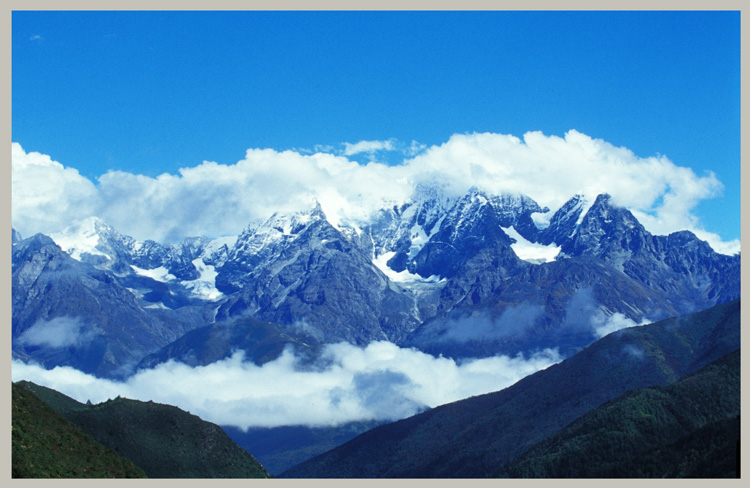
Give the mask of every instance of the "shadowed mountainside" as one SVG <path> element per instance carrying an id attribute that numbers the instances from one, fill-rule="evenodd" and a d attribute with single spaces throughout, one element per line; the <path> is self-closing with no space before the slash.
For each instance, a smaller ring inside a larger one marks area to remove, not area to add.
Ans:
<path id="1" fill-rule="evenodd" d="M 29 390 L 16 384 L 12 384 L 12 478 L 145 478 L 145 473 L 128 459 L 103 446 L 82 430 L 54 410 Z"/>
<path id="2" fill-rule="evenodd" d="M 172 406 L 119 398 L 94 405 L 84 405 L 56 391 L 25 381 L 17 384 L 37 394 L 40 398 L 103 445 L 126 457 L 138 466 L 151 478 L 268 478 L 268 473 L 250 454 L 231 440 L 221 428 Z"/>
<path id="3" fill-rule="evenodd" d="M 649 325 L 624 329 L 608 335 L 567 360 L 525 378 L 507 389 L 441 406 L 409 418 L 376 428 L 335 449 L 286 471 L 281 477 L 356 477 L 485 477 L 496 471 L 507 461 L 520 454 L 590 410 L 632 389 L 669 384 L 740 347 L 740 301 L 736 300 L 698 313 L 665 320 Z"/>
<path id="4" fill-rule="evenodd" d="M 740 351 L 736 350 L 695 373 L 667 386 L 633 390 L 591 411 L 507 464 L 493 476 L 515 478 L 677 478 L 736 477 L 737 448 L 740 437 L 739 421 L 740 407 Z"/>

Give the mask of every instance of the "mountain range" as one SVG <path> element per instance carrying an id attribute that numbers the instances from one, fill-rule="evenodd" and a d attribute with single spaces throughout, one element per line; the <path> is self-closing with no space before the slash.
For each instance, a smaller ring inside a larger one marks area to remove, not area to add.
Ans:
<path id="1" fill-rule="evenodd" d="M 104 377 L 126 377 L 138 368 L 171 359 L 202 365 L 228 355 L 232 349 L 244 349 L 258 364 L 270 360 L 288 344 L 302 351 L 341 341 L 362 346 L 379 339 L 456 359 L 531 352 L 556 347 L 566 358 L 611 330 L 702 310 L 739 297 L 740 256 L 721 255 L 687 230 L 665 236 L 651 235 L 626 208 L 618 207 L 606 193 L 590 201 L 578 194 L 552 214 L 528 197 L 516 195 L 492 195 L 475 188 L 460 197 L 448 197 L 435 188 L 419 188 L 411 200 L 381 209 L 368 222 L 331 221 L 317 202 L 307 211 L 252 223 L 236 237 L 194 237 L 173 245 L 132 239 L 93 217 L 50 236 L 36 235 L 24 240 L 13 231 L 13 353 L 16 358 L 38 361 L 46 367 L 66 365 Z M 217 340 L 221 328 L 234 337 L 229 341 Z"/>
<path id="2" fill-rule="evenodd" d="M 50 369 L 64 365 L 101 378 L 123 380 L 173 359 L 192 367 L 209 365 L 243 351 L 245 359 L 262 366 L 291 348 L 300 366 L 316 360 L 327 345 L 343 342 L 360 347 L 381 340 L 461 363 L 478 358 L 530 356 L 543 350 L 554 349 L 564 361 L 500 391 L 433 408 L 395 423 L 374 420 L 318 429 L 296 425 L 246 431 L 225 428 L 242 446 L 267 456 L 276 474 L 293 477 L 485 477 L 591 410 L 631 389 L 670 384 L 739 348 L 740 255 L 719 254 L 689 231 L 653 236 L 633 215 L 606 194 L 591 197 L 576 195 L 554 212 L 524 195 L 494 195 L 474 187 L 463 195 L 448 195 L 438 187 L 420 187 L 408 201 L 388 203 L 364 221 L 330 216 L 317 201 L 307 210 L 251 222 L 237 236 L 193 237 L 174 244 L 135 240 L 93 216 L 57 233 L 24 237 L 12 230 L 12 358 Z"/>

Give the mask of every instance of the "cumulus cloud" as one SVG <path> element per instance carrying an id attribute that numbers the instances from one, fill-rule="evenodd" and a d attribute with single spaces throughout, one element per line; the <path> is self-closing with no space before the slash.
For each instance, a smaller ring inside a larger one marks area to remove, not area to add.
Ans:
<path id="1" fill-rule="evenodd" d="M 299 359 L 287 348 L 278 359 L 260 366 L 245 360 L 242 352 L 210 365 L 195 367 L 172 361 L 139 372 L 125 381 L 113 381 L 93 377 L 68 367 L 57 367 L 51 370 L 14 360 L 12 366 L 12 381 L 28 380 L 57 390 L 82 402 L 89 400 L 96 403 L 118 396 L 175 405 L 214 423 L 240 427 L 294 425 L 325 426 L 360 420 L 394 420 L 412 415 L 424 409 L 479 394 L 502 389 L 524 377 L 561 360 L 556 351 L 547 350 L 528 357 L 520 355 L 515 357 L 499 356 L 462 362 L 426 354 L 413 349 L 404 349 L 387 342 L 375 342 L 363 348 L 344 343 L 326 346 L 319 362 L 311 365 Z"/>
<path id="2" fill-rule="evenodd" d="M 95 336 L 95 332 L 90 330 L 85 332 L 84 325 L 79 317 L 57 317 L 48 321 L 44 320 L 40 320 L 26 330 L 18 337 L 17 342 L 20 344 L 32 346 L 41 346 L 53 348 L 62 348 L 70 346 L 78 346 L 90 342 Z"/>
<path id="3" fill-rule="evenodd" d="M 664 156 L 639 157 L 629 150 L 572 130 L 561 137 L 532 132 L 520 137 L 490 133 L 454 135 L 444 143 L 426 148 L 415 141 L 408 146 L 395 140 L 346 143 L 342 151 L 320 146 L 314 152 L 249 149 L 243 159 L 230 166 L 209 161 L 155 178 L 115 171 L 100 176 L 95 184 L 44 155 L 24 152 L 18 144 L 13 143 L 13 224 L 24 234 L 61 231 L 74 217 L 99 216 L 119 230 L 138 239 L 175 240 L 191 235 L 236 235 L 252 220 L 269 217 L 273 212 L 309 209 L 316 199 L 333 218 L 365 219 L 381 206 L 408 198 L 418 185 L 440 185 L 451 195 L 461 195 L 474 185 L 490 192 L 524 193 L 554 211 L 576 193 L 592 198 L 607 191 L 615 203 L 629 208 L 651 233 L 662 234 L 685 229 L 694 231 L 719 251 L 730 254 L 739 251 L 739 241 L 723 242 L 719 236 L 705 230 L 692 211 L 701 200 L 718 196 L 723 187 L 714 174 L 697 175 L 692 169 L 677 165 Z M 361 165 L 348 157 L 382 150 L 397 150 L 406 157 L 398 165 L 373 161 Z"/>
<path id="4" fill-rule="evenodd" d="M 14 227 L 24 235 L 29 236 L 39 232 L 52 232 L 63 228 L 72 222 L 94 214 L 100 209 L 99 192 L 94 184 L 73 168 L 65 167 L 48 156 L 35 152 L 26 153 L 19 144 L 12 143 L 12 220 Z"/>

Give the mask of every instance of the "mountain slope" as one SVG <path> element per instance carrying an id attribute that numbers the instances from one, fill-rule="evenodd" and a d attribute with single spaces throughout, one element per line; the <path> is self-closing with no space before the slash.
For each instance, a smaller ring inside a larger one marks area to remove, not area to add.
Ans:
<path id="1" fill-rule="evenodd" d="M 445 303 L 454 302 L 454 309 L 424 322 L 402 343 L 435 355 L 441 354 L 451 357 L 480 357 L 501 354 L 515 355 L 519 351 L 531 351 L 546 348 L 557 348 L 566 358 L 598 338 L 597 330 L 616 317 L 621 317 L 621 321 L 635 325 L 646 317 L 653 319 L 679 315 L 669 299 L 633 280 L 623 273 L 590 256 L 584 256 L 574 259 L 565 259 L 525 268 L 511 279 L 499 279 L 490 276 L 490 271 L 482 271 L 469 282 L 456 279 L 444 288 L 441 297 Z"/>
<path id="2" fill-rule="evenodd" d="M 84 405 L 53 390 L 27 382 L 21 382 L 21 386 L 35 392 L 52 407 L 103 445 L 130 459 L 151 478 L 268 478 L 268 473 L 249 453 L 238 446 L 217 426 L 172 406 L 119 398 L 95 405 Z"/>
<path id="3" fill-rule="evenodd" d="M 12 478 L 142 478 L 146 475 L 129 460 L 104 447 L 41 400 L 32 392 L 18 385 L 12 384 Z"/>
<path id="4" fill-rule="evenodd" d="M 47 367 L 65 365 L 100 376 L 124 376 L 146 354 L 173 341 L 195 326 L 195 322 L 200 319 L 200 311 L 188 311 L 178 314 L 167 314 L 145 309 L 135 296 L 120 284 L 110 273 L 73 259 L 48 237 L 39 234 L 14 244 L 12 255 L 12 332 L 14 357 L 32 358 Z"/>
<path id="5" fill-rule="evenodd" d="M 236 292 L 218 308 L 217 321 L 248 315 L 265 321 L 289 325 L 302 321 L 325 337 L 326 342 L 346 341 L 355 344 L 365 344 L 375 340 L 397 341 L 417 326 L 414 296 L 393 284 L 347 236 L 330 223 L 319 205 L 310 211 L 287 216 L 275 216 L 260 225 L 250 227 L 240 235 L 225 264 L 218 269 L 217 287 L 225 293 Z"/>
<path id="6" fill-rule="evenodd" d="M 591 411 L 505 465 L 495 476 L 517 478 L 533 477 L 540 478 L 709 477 L 735 477 L 736 446 L 739 440 L 740 386 L 740 350 L 725 356 L 687 377 L 667 386 L 634 390 Z M 708 461 L 717 452 L 727 452 L 727 459 Z M 715 469 L 717 461 L 721 461 L 720 469 Z"/>
<path id="7" fill-rule="evenodd" d="M 502 464 L 568 424 L 579 416 L 633 388 L 667 384 L 740 347 L 740 302 L 735 301 L 705 311 L 644 326 L 624 329 L 608 335 L 567 360 L 525 378 L 507 389 L 441 406 L 413 417 L 376 428 L 331 451 L 299 465 L 283 473 L 283 477 L 485 477 L 498 469 Z"/>
<path id="8" fill-rule="evenodd" d="M 236 351 L 243 351 L 247 360 L 259 365 L 275 359 L 281 354 L 285 347 L 294 347 L 295 353 L 302 357 L 316 350 L 319 342 L 314 336 L 309 335 L 303 327 L 294 328 L 261 321 L 248 317 L 241 317 L 236 319 L 219 322 L 190 331 L 180 338 L 157 351 L 146 356 L 139 364 L 138 368 L 151 368 L 170 359 L 179 361 L 190 366 L 203 366 L 226 358 Z"/>

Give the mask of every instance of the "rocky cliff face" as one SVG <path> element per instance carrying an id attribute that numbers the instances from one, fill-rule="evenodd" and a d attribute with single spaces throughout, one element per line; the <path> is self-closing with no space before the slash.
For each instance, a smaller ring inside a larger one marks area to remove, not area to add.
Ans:
<path id="1" fill-rule="evenodd" d="M 220 320 L 245 315 L 283 324 L 303 322 L 326 338 L 326 342 L 345 341 L 357 344 L 364 344 L 374 340 L 398 341 L 416 327 L 418 319 L 415 313 L 415 298 L 412 294 L 391 282 L 356 245 L 328 222 L 321 208 L 317 206 L 312 211 L 287 217 L 274 216 L 263 224 L 250 227 L 239 237 L 226 262 L 218 271 L 217 286 L 226 293 L 238 291 L 220 306 L 216 318 Z"/>

